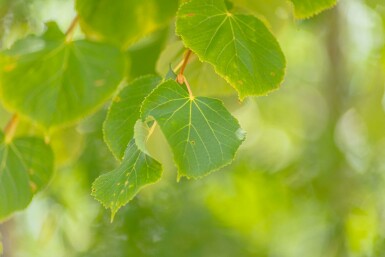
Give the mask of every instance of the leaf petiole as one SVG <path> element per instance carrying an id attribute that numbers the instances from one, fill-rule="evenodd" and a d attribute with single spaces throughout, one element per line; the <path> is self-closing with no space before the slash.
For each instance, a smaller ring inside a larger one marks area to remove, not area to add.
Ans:
<path id="1" fill-rule="evenodd" d="M 178 74 L 176 79 L 178 83 L 182 85 L 185 84 L 189 93 L 189 96 L 191 100 L 195 99 L 190 86 L 187 80 L 184 75 Z"/>
<path id="2" fill-rule="evenodd" d="M 182 76 L 184 73 L 185 67 L 186 69 L 187 64 L 192 52 L 190 49 L 188 49 L 185 54 L 182 65 L 180 69 L 179 74 L 180 75 Z"/>

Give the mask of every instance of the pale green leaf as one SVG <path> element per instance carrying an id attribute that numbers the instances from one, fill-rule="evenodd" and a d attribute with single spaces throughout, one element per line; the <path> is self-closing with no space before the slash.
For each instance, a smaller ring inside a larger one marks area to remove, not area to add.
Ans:
<path id="1" fill-rule="evenodd" d="M 280 31 L 287 23 L 290 18 L 290 14 L 292 10 L 291 2 L 290 4 L 288 0 L 272 0 L 266 1 L 244 0 L 231 0 L 234 4 L 235 8 L 242 8 L 247 11 L 254 14 L 263 21 L 268 22 L 269 26 L 275 31 Z"/>
<path id="2" fill-rule="evenodd" d="M 9 143 L 5 143 L 4 134 L 0 132 L 0 220 L 4 219 L 14 212 L 26 208 L 31 201 L 34 194 L 46 186 L 52 176 L 53 168 L 53 154 L 51 148 L 38 138 L 27 137 L 17 138 Z"/>
<path id="3" fill-rule="evenodd" d="M 145 186 L 158 181 L 161 176 L 161 165 L 155 160 L 138 149 L 133 138 L 130 142 L 126 150 L 123 161 L 116 169 L 101 176 L 94 181 L 92 188 L 92 195 L 107 208 L 111 209 L 111 221 L 112 221 L 117 211 L 126 204 Z"/>
<path id="4" fill-rule="evenodd" d="M 106 119 L 103 126 L 105 141 L 118 160 L 122 159 L 128 144 L 134 135 L 134 127 L 135 123 L 140 117 L 140 107 L 146 96 L 160 83 L 161 79 L 160 77 L 150 75 L 139 78 L 135 80 L 121 90 L 119 94 L 114 98 L 111 105 Z"/>
<path id="5" fill-rule="evenodd" d="M 152 116 L 158 123 L 168 142 L 171 147 L 178 170 L 179 176 L 184 176 L 197 178 L 203 176 L 228 164 L 231 163 L 237 150 L 245 137 L 245 133 L 240 127 L 236 119 L 227 111 L 222 102 L 216 99 L 201 97 L 191 97 L 184 88 L 173 80 L 169 80 L 159 85 L 146 99 L 142 106 L 142 118 Z"/>
<path id="6" fill-rule="evenodd" d="M 149 74 L 156 74 L 155 66 L 160 54 L 162 51 L 169 35 L 169 28 L 165 28 L 156 31 L 143 38 L 129 47 L 127 53 L 129 59 L 131 63 L 129 77 L 131 78 L 135 78 Z"/>
<path id="7" fill-rule="evenodd" d="M 238 92 L 241 99 L 250 95 L 263 95 L 279 87 L 283 79 L 285 71 L 285 58 L 276 39 L 262 22 L 254 16 L 232 13 L 228 11 L 226 5 L 223 0 L 193 0 L 181 6 L 177 14 L 176 29 L 177 34 L 180 35 L 186 47 L 191 49 L 200 59 L 213 65 L 217 73 L 226 79 Z"/>
<path id="8" fill-rule="evenodd" d="M 135 124 L 134 129 L 134 137 L 136 145 L 137 146 L 139 150 L 148 155 L 150 155 L 148 151 L 146 146 L 147 142 L 153 131 L 156 125 L 155 121 L 143 122 L 143 121 L 139 119 Z M 148 126 L 149 122 L 151 125 L 151 127 Z"/>
<path id="9" fill-rule="evenodd" d="M 212 96 L 225 96 L 230 95 L 235 93 L 232 87 L 220 76 L 215 72 L 213 67 L 209 64 L 201 61 L 194 55 L 190 57 L 190 58 L 184 74 L 191 85 L 193 93 L 197 95 Z M 164 49 L 159 58 L 156 66 L 158 74 L 166 74 L 170 71 L 169 66 L 171 63 L 173 67 L 176 67 L 181 60 L 183 60 L 183 56 L 185 49 L 181 41 L 177 41 L 170 44 Z"/>
<path id="10" fill-rule="evenodd" d="M 11 110 L 26 116 L 47 128 L 53 126 L 70 123 L 79 119 L 90 113 L 107 100 L 118 86 L 123 77 L 125 68 L 125 58 L 118 49 L 108 45 L 86 41 L 66 42 L 64 36 L 56 27 L 51 25 L 46 33 L 41 37 L 31 36 L 19 42 L 10 50 L 3 53 L 0 57 L 0 95 L 6 107 Z"/>
<path id="11" fill-rule="evenodd" d="M 109 0 L 76 0 L 76 8 L 78 12 L 82 29 L 88 37 L 113 43 L 120 46 L 124 49 L 145 35 L 154 31 L 158 28 L 164 25 L 175 15 L 178 5 L 178 0 L 144 0 L 114 1 L 113 3 Z"/>
<path id="12" fill-rule="evenodd" d="M 311 17 L 327 9 L 331 8 L 336 5 L 337 1 L 338 0 L 290 0 L 293 4 L 295 8 L 295 14 L 296 18 L 302 19 Z"/>

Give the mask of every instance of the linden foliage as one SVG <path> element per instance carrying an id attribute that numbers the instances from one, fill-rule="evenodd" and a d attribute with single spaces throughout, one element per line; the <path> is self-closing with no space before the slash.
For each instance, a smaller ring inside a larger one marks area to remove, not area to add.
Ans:
<path id="1" fill-rule="evenodd" d="M 245 138 L 245 132 L 221 101 L 203 95 L 228 95 L 233 86 L 241 100 L 248 96 L 264 95 L 278 88 L 284 77 L 286 65 L 284 56 L 276 39 L 264 22 L 245 8 L 234 8 L 243 1 L 207 0 L 193 0 L 180 3 L 176 0 L 127 1 L 91 0 L 76 0 L 77 20 L 86 39 L 72 40 L 72 28 L 65 34 L 53 23 L 49 23 L 44 34 L 28 36 L 0 53 L 0 97 L 5 107 L 16 115 L 26 118 L 46 131 L 74 123 L 97 110 L 114 94 L 103 128 L 105 141 L 112 153 L 120 163 L 117 168 L 100 176 L 93 184 L 92 195 L 112 212 L 112 217 L 139 192 L 141 188 L 160 179 L 162 172 L 162 165 L 153 158 L 146 148 L 146 144 L 155 126 L 159 126 L 171 149 L 178 172 L 178 177 L 199 178 L 230 164 Z M 50 144 L 38 137 L 13 137 L 6 131 L 0 135 L 0 220 L 26 207 L 34 195 L 48 183 L 53 171 L 53 156 Z M 167 27 L 176 20 L 176 34 L 183 43 L 169 42 L 158 61 L 157 70 L 166 71 L 175 60 L 184 61 L 182 65 L 172 67 L 178 76 L 171 71 L 164 79 L 155 74 L 139 77 L 126 84 L 130 59 L 142 61 L 142 70 L 146 68 L 146 60 L 156 61 L 159 55 L 150 56 L 145 52 L 160 51 L 167 37 Z M 306 18 L 334 5 L 336 0 L 292 0 L 296 18 Z M 139 55 L 130 47 L 138 40 L 155 32 L 156 36 Z M 184 69 L 189 60 L 181 54 L 188 49 L 191 63 L 190 71 L 184 75 Z"/>

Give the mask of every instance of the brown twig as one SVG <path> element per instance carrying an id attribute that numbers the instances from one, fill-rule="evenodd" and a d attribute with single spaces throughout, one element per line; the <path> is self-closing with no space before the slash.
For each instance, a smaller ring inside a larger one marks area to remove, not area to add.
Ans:
<path id="1" fill-rule="evenodd" d="M 5 141 L 6 143 L 10 143 L 11 142 L 13 137 L 16 130 L 19 119 L 17 115 L 15 113 L 11 118 L 7 125 L 5 126 L 4 131 L 5 137 Z"/>
<path id="2" fill-rule="evenodd" d="M 73 34 L 78 23 L 79 19 L 78 15 L 77 17 L 76 15 L 75 17 L 71 23 L 68 29 L 65 34 L 66 40 L 66 42 L 68 42 L 72 41 Z"/>

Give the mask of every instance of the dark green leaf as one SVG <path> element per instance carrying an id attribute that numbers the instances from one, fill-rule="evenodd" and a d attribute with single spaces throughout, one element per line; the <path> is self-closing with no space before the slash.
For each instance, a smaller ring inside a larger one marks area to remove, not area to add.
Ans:
<path id="1" fill-rule="evenodd" d="M 109 110 L 106 120 L 104 123 L 104 136 L 107 144 L 118 160 L 122 159 L 128 144 L 134 136 L 134 127 L 135 123 L 140 117 L 140 107 L 145 98 L 160 82 L 162 78 L 155 76 L 146 76 L 137 79 L 122 89 L 120 93 L 114 98 Z"/>

